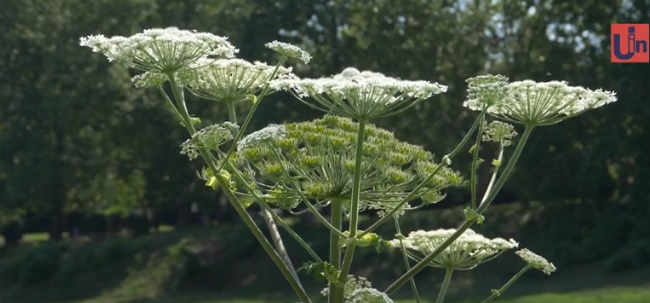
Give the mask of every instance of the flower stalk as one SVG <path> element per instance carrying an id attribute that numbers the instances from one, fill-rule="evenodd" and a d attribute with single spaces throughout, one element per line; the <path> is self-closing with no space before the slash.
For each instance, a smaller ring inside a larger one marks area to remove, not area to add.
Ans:
<path id="1" fill-rule="evenodd" d="M 492 289 L 492 294 L 487 298 L 480 303 L 488 303 L 492 301 L 500 296 L 517 280 L 526 272 L 533 267 L 531 265 L 527 265 L 518 272 L 510 279 L 500 288 L 497 290 Z"/>
<path id="2" fill-rule="evenodd" d="M 329 262 L 340 272 L 341 266 L 341 253 L 340 244 L 341 236 L 332 230 L 331 229 L 330 234 Z M 342 201 L 331 201 L 331 225 L 334 229 L 339 231 L 342 229 L 343 211 Z M 335 302 L 336 298 L 344 296 L 343 287 L 331 284 L 330 282 L 329 293 L 329 302 Z M 342 277 L 340 273 L 338 279 Z"/>
<path id="3" fill-rule="evenodd" d="M 399 241 L 400 251 L 402 255 L 404 264 L 407 271 L 411 269 L 410 263 L 408 257 L 407 251 L 404 245 L 404 242 L 401 237 L 402 233 L 399 223 L 399 219 L 397 217 L 393 217 L 396 231 L 399 236 Z M 416 303 L 420 303 L 420 298 L 416 283 L 414 277 L 412 277 L 409 282 L 410 282 L 412 292 Z"/>
<path id="4" fill-rule="evenodd" d="M 361 181 L 363 148 L 366 120 L 361 118 L 359 121 L 358 130 L 353 178 L 352 198 L 351 199 L 349 229 L 349 237 L 353 238 L 357 237 L 359 210 L 359 206 L 361 183 Z M 356 246 L 356 242 L 353 241 L 346 246 L 344 258 L 339 277 L 346 278 L 351 268 L 352 263 Z M 343 303 L 343 291 L 342 287 L 336 287 L 339 288 L 336 299 L 333 303 Z"/>
<path id="5" fill-rule="evenodd" d="M 445 275 L 435 303 L 443 303 L 445 297 L 453 274 L 454 270 L 453 268 L 446 268 L 445 271 Z"/>

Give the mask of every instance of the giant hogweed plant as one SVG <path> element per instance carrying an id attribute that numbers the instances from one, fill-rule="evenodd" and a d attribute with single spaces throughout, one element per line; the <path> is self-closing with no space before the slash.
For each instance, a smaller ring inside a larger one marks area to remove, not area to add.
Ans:
<path id="1" fill-rule="evenodd" d="M 564 82 L 511 81 L 502 75 L 483 75 L 467 79 L 467 99 L 462 105 L 477 112 L 476 121 L 454 149 L 439 159 L 421 147 L 401 141 L 390 132 L 371 124 L 375 120 L 407 111 L 415 105 L 446 91 L 447 86 L 426 81 L 411 81 L 392 78 L 379 73 L 348 68 L 336 75 L 315 79 L 300 79 L 285 65 L 293 60 L 308 64 L 311 55 L 296 46 L 276 41 L 265 44 L 280 57 L 275 65 L 234 58 L 238 50 L 225 38 L 208 33 L 167 28 L 147 30 L 129 37 L 107 37 L 96 35 L 81 38 L 81 44 L 105 55 L 109 60 L 140 71 L 132 80 L 137 88 L 156 88 L 182 126 L 187 129 L 190 138 L 179 147 L 190 160 L 200 159 L 206 166 L 199 174 L 212 190 L 221 190 L 293 289 L 301 302 L 311 302 L 284 247 L 278 225 L 299 243 L 312 259 L 300 268 L 306 272 L 323 280 L 326 286 L 322 293 L 330 303 L 357 302 L 393 302 L 390 296 L 408 282 L 417 301 L 420 297 L 413 277 L 428 266 L 446 271 L 435 302 L 442 303 L 454 272 L 472 269 L 518 247 L 517 241 L 498 238 L 487 238 L 473 231 L 472 226 L 483 222 L 485 212 L 509 177 L 534 129 L 540 126 L 552 125 L 591 109 L 616 101 L 615 93 L 572 86 Z M 465 221 L 455 229 L 417 230 L 404 235 L 400 228 L 400 216 L 408 211 L 444 200 L 444 188 L 469 184 L 471 199 L 465 209 Z M 305 105 L 325 112 L 322 118 L 311 121 L 271 125 L 246 135 L 248 126 L 261 102 L 274 91 L 287 91 Z M 405 273 L 384 290 L 374 289 L 367 278 L 349 275 L 356 249 L 394 249 L 403 255 Z M 314 216 L 329 232 L 329 256 L 321 256 L 312 250 L 305 240 L 285 222 L 282 213 Z M 185 96 L 187 92 L 223 105 L 228 109 L 228 119 L 218 124 L 202 126 L 201 120 L 188 112 Z M 501 287 L 493 290 L 483 302 L 493 301 L 527 270 L 536 269 L 548 274 L 556 270 L 554 265 L 526 248 L 515 252 L 523 261 L 522 269 Z M 489 183 L 483 196 L 477 194 L 478 147 L 482 144 L 495 144 L 498 148 Z M 467 181 L 453 168 L 452 159 L 466 147 L 472 155 L 472 168 Z M 260 207 L 271 238 L 266 237 L 249 213 L 249 207 L 255 204 Z M 396 234 L 394 239 L 382 239 L 374 232 L 381 224 L 394 223 Z M 375 222 L 361 230 L 359 220 L 360 212 L 372 212 L 378 215 Z M 247 103 L 248 113 L 242 122 L 235 108 Z M 512 151 L 508 150 L 517 134 L 514 124 L 524 129 Z"/>

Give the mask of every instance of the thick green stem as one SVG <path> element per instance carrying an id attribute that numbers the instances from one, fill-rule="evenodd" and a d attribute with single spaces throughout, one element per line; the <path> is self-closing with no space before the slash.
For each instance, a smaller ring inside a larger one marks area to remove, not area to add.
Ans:
<path id="1" fill-rule="evenodd" d="M 443 303 L 445 297 L 451 280 L 452 276 L 454 270 L 451 268 L 447 268 L 445 272 L 445 275 L 440 289 L 436 300 L 436 303 Z"/>
<path id="2" fill-rule="evenodd" d="M 499 289 L 497 290 L 493 290 L 491 296 L 490 296 L 481 302 L 482 303 L 487 303 L 492 301 L 503 294 L 513 283 L 517 280 L 527 271 L 532 267 L 528 264 L 527 266 L 523 268 L 517 273 Z"/>
<path id="3" fill-rule="evenodd" d="M 303 302 L 311 302 L 309 297 L 297 279 L 291 273 L 286 265 L 251 217 L 232 191 L 230 187 L 229 181 L 222 176 L 212 156 L 204 148 L 200 147 L 199 152 L 206 162 L 214 174 L 221 189 L 223 190 L 224 194 L 248 228 L 250 229 L 254 236 L 262 246 L 265 251 L 280 270 L 283 275 L 287 280 L 294 291 Z M 181 115 L 185 126 L 190 136 L 194 135 L 196 131 L 191 121 L 185 102 L 182 90 L 177 83 L 174 74 L 168 74 L 168 76 L 178 111 Z"/>
<path id="4" fill-rule="evenodd" d="M 273 215 L 274 213 L 272 209 L 262 208 L 261 210 L 261 214 L 269 231 L 272 240 L 276 250 L 280 256 L 297 283 L 299 283 L 301 288 L 303 288 L 296 271 L 294 266 L 289 256 L 281 236 L 277 227 L 275 223 Z M 263 202 L 257 204 L 264 204 Z"/>
<path id="5" fill-rule="evenodd" d="M 396 212 L 400 210 L 402 206 L 415 196 L 422 187 L 442 169 L 442 165 L 450 163 L 452 158 L 454 158 L 462 149 L 467 143 L 478 126 L 479 124 L 480 117 L 486 113 L 482 112 L 465 136 L 457 146 L 448 154 L 443 157 L 443 164 L 440 165 L 412 190 L 407 196 L 382 218 L 374 223 L 363 232 L 360 236 L 373 231 L 380 226 L 388 221 Z"/>
<path id="6" fill-rule="evenodd" d="M 227 106 L 229 117 L 229 121 L 235 124 L 238 124 L 237 120 L 237 116 L 234 102 L 230 101 L 231 102 L 227 102 Z M 237 132 L 236 136 L 238 134 Z"/>
<path id="7" fill-rule="evenodd" d="M 481 139 L 483 128 L 484 115 L 479 116 L 479 123 L 478 130 L 474 146 L 472 152 L 472 159 L 470 176 L 471 194 L 471 207 L 474 211 L 477 207 L 477 184 L 478 186 L 477 173 L 480 165 L 478 162 L 478 155 L 480 147 Z"/>
<path id="8" fill-rule="evenodd" d="M 340 247 L 339 242 L 341 238 L 339 234 L 335 233 L 334 231 L 330 231 L 330 241 L 329 260 L 330 264 L 338 270 L 340 269 L 341 263 L 340 265 L 341 260 Z M 331 201 L 331 225 L 337 230 L 341 230 L 342 226 L 343 212 L 342 201 Z M 329 289 L 329 293 L 328 300 L 330 303 L 334 301 L 337 296 L 338 291 L 342 294 L 343 290 L 338 288 L 337 286 L 330 282 Z"/>
<path id="9" fill-rule="evenodd" d="M 406 270 L 410 270 L 410 265 L 406 249 L 403 243 L 402 238 L 399 238 L 400 243 L 400 247 L 403 259 L 403 260 Z M 420 303 L 420 299 L 419 294 L 416 283 L 414 277 L 410 278 L 412 279 L 409 279 L 411 285 L 411 289 L 413 293 L 416 303 Z M 396 231 L 398 235 L 402 235 L 398 217 L 393 215 Z"/>
<path id="10" fill-rule="evenodd" d="M 360 200 L 361 178 L 363 151 L 363 146 L 365 134 L 365 129 L 366 121 L 362 119 L 359 121 L 358 130 L 355 159 L 355 165 L 353 175 L 353 184 L 350 211 L 349 231 L 350 237 L 355 237 L 358 229 L 359 207 Z"/>
<path id="11" fill-rule="evenodd" d="M 355 159 L 355 165 L 353 173 L 353 182 L 352 195 L 350 207 L 349 236 L 351 238 L 357 237 L 359 213 L 360 195 L 362 177 L 363 143 L 364 143 L 366 119 L 359 119 Z M 341 267 L 341 274 L 340 278 L 342 282 L 345 282 L 350 271 L 356 247 L 356 241 L 347 243 L 343 263 Z M 336 303 L 343 303 L 343 292 L 337 294 Z"/>
<path id="12" fill-rule="evenodd" d="M 474 220 L 466 220 L 453 234 L 431 253 L 424 258 L 390 285 L 384 292 L 389 295 L 393 293 L 414 276 L 422 270 L 436 257 L 463 233 L 473 225 L 476 221 Z M 527 141 L 534 127 L 532 126 L 527 126 L 511 158 L 503 172 L 503 173 L 496 183 L 492 191 L 485 193 L 486 197 L 482 200 L 484 201 L 477 210 L 477 213 L 480 214 L 485 211 L 508 178 L 520 156 Z"/>

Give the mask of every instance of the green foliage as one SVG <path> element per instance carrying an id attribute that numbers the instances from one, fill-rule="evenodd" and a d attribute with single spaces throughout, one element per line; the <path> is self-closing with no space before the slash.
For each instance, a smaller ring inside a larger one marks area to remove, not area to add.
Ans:
<path id="1" fill-rule="evenodd" d="M 65 250 L 64 245 L 59 243 L 47 242 L 43 244 L 25 247 L 8 258 L 4 258 L 0 264 L 0 276 L 2 281 L 14 283 L 20 285 L 27 285 L 45 281 L 55 276 L 59 269 L 59 262 Z"/>

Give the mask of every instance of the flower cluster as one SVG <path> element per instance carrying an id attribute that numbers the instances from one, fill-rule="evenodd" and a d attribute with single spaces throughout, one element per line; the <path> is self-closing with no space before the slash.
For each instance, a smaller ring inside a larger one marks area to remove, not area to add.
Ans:
<path id="1" fill-rule="evenodd" d="M 103 53 L 111 61 L 115 61 L 140 70 L 166 74 L 187 69 L 199 59 L 211 56 L 216 57 L 233 57 L 238 50 L 229 43 L 225 37 L 217 36 L 213 34 L 183 30 L 173 27 L 161 29 L 148 29 L 143 32 L 127 37 L 116 36 L 109 38 L 102 35 L 93 35 L 81 38 L 80 45 L 90 47 L 93 51 Z"/>
<path id="2" fill-rule="evenodd" d="M 344 286 L 344 295 L 345 303 L 393 303 L 394 301 L 388 297 L 388 295 L 373 288 L 371 282 L 364 277 L 356 277 L 352 275 L 349 275 Z M 323 296 L 327 296 L 329 290 L 329 286 L 320 291 Z"/>
<path id="3" fill-rule="evenodd" d="M 464 270 L 471 269 L 482 263 L 492 260 L 506 250 L 516 248 L 519 244 L 512 239 L 508 240 L 500 238 L 489 239 L 468 229 L 432 261 L 428 266 L 460 270 Z M 391 247 L 399 248 L 404 245 L 410 258 L 419 261 L 427 255 L 434 251 L 452 235 L 457 231 L 454 229 L 440 229 L 429 231 L 420 230 L 411 232 L 408 236 L 402 239 L 394 239 L 389 242 Z"/>
<path id="4" fill-rule="evenodd" d="M 291 91 L 298 99 L 311 106 L 328 113 L 359 119 L 368 119 L 384 117 L 398 113 L 423 100 L 440 93 L 446 92 L 446 86 L 426 81 L 409 81 L 388 77 L 380 73 L 365 71 L 360 71 L 354 68 L 347 68 L 339 74 L 329 77 L 317 79 L 293 79 L 277 80 L 272 83 L 276 88 Z M 309 103 L 303 100 L 306 96 L 315 99 L 316 104 Z"/>
<path id="5" fill-rule="evenodd" d="M 285 56 L 289 58 L 293 58 L 297 59 L 301 61 L 305 64 L 309 64 L 311 57 L 307 52 L 296 46 L 288 43 L 281 42 L 275 41 L 271 41 L 273 42 L 266 43 L 265 46 L 270 49 L 276 52 L 282 56 Z"/>
<path id="6" fill-rule="evenodd" d="M 198 96 L 208 99 L 229 103 L 242 101 L 258 93 L 273 79 L 295 79 L 296 77 L 291 73 L 291 69 L 282 67 L 274 67 L 261 62 L 257 62 L 251 63 L 241 59 L 221 59 L 217 60 L 209 59 L 200 59 L 195 65 L 198 67 L 182 76 L 189 85 L 190 91 Z"/>
<path id="7" fill-rule="evenodd" d="M 162 84 L 167 81 L 167 76 L 163 74 L 155 72 L 147 72 L 134 76 L 131 80 L 136 88 L 142 88 L 161 87 Z"/>
<path id="8" fill-rule="evenodd" d="M 281 126 L 274 125 L 251 134 L 241 140 L 238 146 L 237 157 L 243 171 L 256 171 L 258 188 L 264 196 L 280 197 L 297 200 L 303 197 L 325 205 L 331 202 L 343 203 L 346 210 L 350 201 L 355 160 L 358 125 L 350 119 L 328 115 L 323 118 L 310 122 L 288 124 Z M 433 162 L 433 156 L 420 147 L 401 142 L 391 133 L 371 125 L 366 125 L 363 153 L 360 201 L 360 209 L 375 209 L 380 211 L 380 215 L 395 208 L 402 200 L 410 196 L 410 202 L 420 199 L 425 203 L 434 203 L 442 199 L 441 189 L 461 183 L 461 177 L 457 172 Z M 407 203 L 402 205 L 398 214 L 412 207 Z M 426 183 L 418 189 L 415 188 L 428 178 Z M 438 172 L 431 178 L 427 177 L 436 170 Z M 295 206 L 298 203 L 288 203 Z"/>
<path id="9" fill-rule="evenodd" d="M 361 288 L 356 290 L 350 294 L 349 298 L 347 298 L 346 303 L 393 303 L 394 301 L 388 297 L 388 295 L 376 289 L 372 288 Z"/>
<path id="10" fill-rule="evenodd" d="M 508 146 L 511 144 L 511 140 L 518 134 L 514 129 L 514 126 L 510 124 L 498 121 L 494 121 L 487 125 L 484 133 L 482 139 L 487 142 L 490 141 L 500 143 L 504 146 Z"/>
<path id="11" fill-rule="evenodd" d="M 470 99 L 464 103 L 464 106 L 480 112 L 486 108 L 488 113 L 498 118 L 511 122 L 532 126 L 551 125 L 582 113 L 587 110 L 597 108 L 616 101 L 616 93 L 599 89 L 591 90 L 581 87 L 570 86 L 564 81 L 537 82 L 528 80 L 506 83 L 504 77 L 496 76 L 483 76 L 470 79 L 480 79 L 470 81 Z"/>
<path id="12" fill-rule="evenodd" d="M 521 249 L 515 253 L 532 267 L 539 270 L 548 275 L 555 271 L 556 271 L 556 267 L 550 262 L 541 256 L 536 254 L 531 251 L 527 249 Z"/>
<path id="13" fill-rule="evenodd" d="M 228 141 L 233 140 L 233 134 L 238 131 L 238 127 L 236 124 L 229 122 L 224 122 L 224 123 L 212 125 L 206 127 L 196 132 L 192 137 L 181 144 L 181 154 L 187 155 L 191 161 L 199 156 L 199 149 L 203 148 L 208 151 L 214 151 L 218 150 L 219 146 Z"/>

